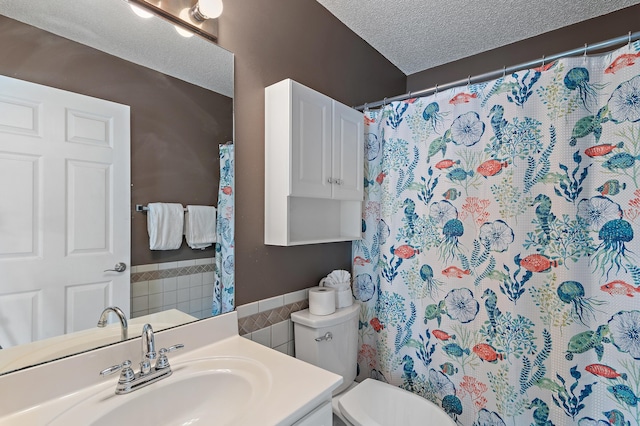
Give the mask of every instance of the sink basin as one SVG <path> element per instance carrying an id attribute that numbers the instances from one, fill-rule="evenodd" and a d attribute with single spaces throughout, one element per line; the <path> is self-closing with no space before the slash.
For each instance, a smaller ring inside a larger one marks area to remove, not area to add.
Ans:
<path id="1" fill-rule="evenodd" d="M 268 395 L 272 381 L 271 375 L 265 366 L 257 361 L 248 358 L 232 357 L 213 357 L 193 360 L 182 363 L 172 363 L 172 376 L 125 395 L 115 395 L 115 380 L 111 380 L 113 385 L 106 389 L 101 385 L 101 390 L 70 408 L 55 418 L 50 424 L 53 426 L 75 424 L 80 420 L 84 424 L 91 424 L 96 426 L 120 424 L 207 425 L 213 424 L 220 425 L 241 424 L 241 418 Z"/>

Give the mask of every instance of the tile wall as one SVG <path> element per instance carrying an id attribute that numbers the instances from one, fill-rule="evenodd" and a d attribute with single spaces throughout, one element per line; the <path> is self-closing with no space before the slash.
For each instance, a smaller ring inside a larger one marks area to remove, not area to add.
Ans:
<path id="1" fill-rule="evenodd" d="M 214 258 L 133 266 L 131 272 L 131 318 L 137 317 L 174 308 L 198 318 L 205 318 L 211 315 L 214 280 Z M 290 313 L 308 308 L 308 288 L 298 291 L 242 305 L 237 307 L 239 335 L 291 356 L 295 355 L 293 324 L 290 318 Z"/>
<path id="2" fill-rule="evenodd" d="M 295 356 L 293 324 L 290 318 L 290 314 L 308 307 L 308 289 L 298 291 L 243 305 L 237 307 L 239 334 L 256 342 L 291 356 Z"/>
<path id="3" fill-rule="evenodd" d="M 214 281 L 214 258 L 133 266 L 131 270 L 131 318 L 133 318 L 174 308 L 200 319 L 211 316 Z"/>

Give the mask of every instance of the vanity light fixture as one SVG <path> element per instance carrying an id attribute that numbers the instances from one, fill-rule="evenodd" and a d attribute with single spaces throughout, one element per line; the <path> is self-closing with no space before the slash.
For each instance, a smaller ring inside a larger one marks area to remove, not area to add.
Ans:
<path id="1" fill-rule="evenodd" d="M 195 5 L 190 8 L 186 8 L 181 11 L 179 15 L 180 18 L 185 21 L 192 19 L 197 26 L 207 20 L 217 18 L 221 15 L 223 8 L 222 0 L 199 0 Z M 177 32 L 184 37 L 191 37 L 194 33 L 181 27 L 176 25 L 175 27 Z"/>
<path id="2" fill-rule="evenodd" d="M 173 24 L 179 34 L 185 37 L 190 37 L 196 34 L 211 41 L 217 41 L 218 27 L 218 18 L 222 12 L 223 8 L 222 0 L 197 0 L 194 5 L 194 0 L 174 0 L 170 1 L 152 0 L 124 0 L 128 2 L 136 14 L 140 16 L 144 15 L 149 16 L 156 15 L 168 21 Z"/>
<path id="3" fill-rule="evenodd" d="M 190 9 L 190 15 L 195 21 L 202 22 L 208 19 L 213 19 L 217 18 L 222 14 L 223 8 L 223 4 L 222 0 L 200 0 Z"/>

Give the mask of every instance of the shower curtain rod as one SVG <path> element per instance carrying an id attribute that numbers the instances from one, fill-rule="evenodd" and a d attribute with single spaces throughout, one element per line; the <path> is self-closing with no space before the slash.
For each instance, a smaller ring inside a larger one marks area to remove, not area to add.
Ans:
<path id="1" fill-rule="evenodd" d="M 437 92 L 441 90 L 446 90 L 454 87 L 476 83 L 492 79 L 499 76 L 503 76 L 520 70 L 532 68 L 539 65 L 543 65 L 546 62 L 551 62 L 561 58 L 582 54 L 586 55 L 587 53 L 625 43 L 630 43 L 640 39 L 640 31 L 634 33 L 630 32 L 626 35 L 589 45 L 556 54 L 513 66 L 473 76 L 442 85 L 437 85 L 433 87 L 414 92 L 410 91 L 404 94 L 395 96 L 371 103 L 366 103 L 354 108 L 360 111 L 385 105 L 390 102 L 406 100 L 411 98 L 429 95 Z"/>

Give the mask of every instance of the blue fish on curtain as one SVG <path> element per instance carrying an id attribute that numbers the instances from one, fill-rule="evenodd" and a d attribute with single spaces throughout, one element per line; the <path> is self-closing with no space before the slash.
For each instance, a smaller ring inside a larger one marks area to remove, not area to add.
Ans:
<path id="1" fill-rule="evenodd" d="M 636 42 L 601 56 L 568 58 L 490 81 L 391 104 L 365 114 L 365 196 L 363 214 L 363 240 L 354 243 L 354 295 L 362 306 L 359 324 L 359 378 L 371 377 L 400 386 L 438 404 L 459 424 L 472 426 L 533 425 L 640 425 L 640 185 L 640 44 Z"/>
<path id="2" fill-rule="evenodd" d="M 230 144 L 219 145 L 220 159 L 220 175 L 218 196 L 217 217 L 215 264 L 214 275 L 214 289 L 212 315 L 216 315 L 233 311 L 235 305 L 234 256 L 234 145 Z"/>

